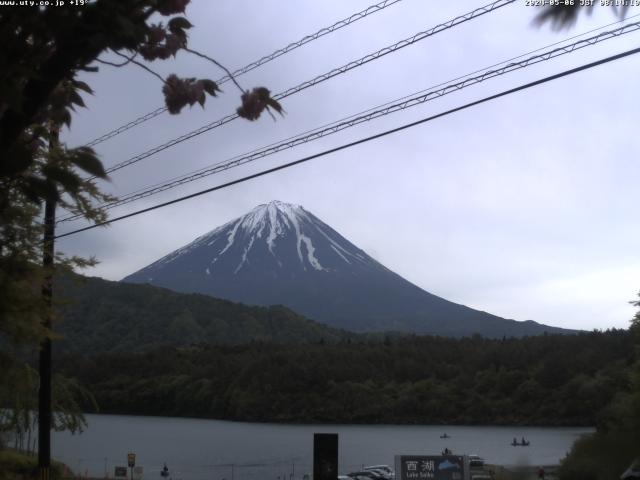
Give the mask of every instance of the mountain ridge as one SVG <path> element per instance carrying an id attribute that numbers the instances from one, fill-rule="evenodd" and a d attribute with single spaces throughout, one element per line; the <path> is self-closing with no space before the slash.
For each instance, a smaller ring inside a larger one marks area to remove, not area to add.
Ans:
<path id="1" fill-rule="evenodd" d="M 194 344 L 219 345 L 239 345 L 254 342 L 266 342 L 279 344 L 292 343 L 298 344 L 324 342 L 331 343 L 356 339 L 355 334 L 341 330 L 307 319 L 283 306 L 277 305 L 266 307 L 244 305 L 199 294 L 185 294 L 154 286 L 129 284 L 73 274 L 66 274 L 58 276 L 55 283 L 55 296 L 58 300 L 55 330 L 61 337 L 54 344 L 58 351 L 84 353 L 143 351 L 156 348 L 188 346 Z"/>

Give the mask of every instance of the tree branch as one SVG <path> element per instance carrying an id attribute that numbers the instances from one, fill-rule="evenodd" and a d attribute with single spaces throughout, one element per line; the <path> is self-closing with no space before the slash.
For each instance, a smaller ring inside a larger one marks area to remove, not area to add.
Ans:
<path id="1" fill-rule="evenodd" d="M 221 64 L 212 58 L 208 56 L 197 51 L 191 49 L 183 45 L 182 49 L 188 52 L 210 61 L 220 68 L 225 71 L 234 84 L 239 88 L 242 93 L 247 93 L 239 84 L 229 70 Z"/>
<path id="2" fill-rule="evenodd" d="M 128 60 L 122 65 L 125 65 L 130 62 L 140 67 L 155 76 L 163 82 L 163 84 L 167 84 L 166 83 L 165 79 L 160 75 L 151 69 L 140 62 L 139 62 L 134 59 L 135 55 L 133 57 L 129 57 L 119 52 L 115 51 L 114 53 Z M 99 59 L 95 59 L 101 62 Z M 115 66 L 119 66 L 116 63 Z"/>
<path id="3" fill-rule="evenodd" d="M 131 58 L 127 57 L 126 56 L 127 60 L 123 62 L 118 64 L 118 63 L 108 61 L 100 59 L 101 58 L 96 58 L 95 61 L 102 64 L 109 65 L 115 67 L 121 67 L 125 66 L 130 63 L 132 63 L 134 58 L 138 55 L 138 54 L 137 50 Z"/>

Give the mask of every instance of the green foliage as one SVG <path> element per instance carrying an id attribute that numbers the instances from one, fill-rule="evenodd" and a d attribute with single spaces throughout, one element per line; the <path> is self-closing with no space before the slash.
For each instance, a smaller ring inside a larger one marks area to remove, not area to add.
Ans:
<path id="1" fill-rule="evenodd" d="M 27 364 L 12 364 L 9 368 L 3 369 L 1 385 L 11 387 L 0 389 L 0 433 L 7 433 L 13 440 L 15 449 L 28 453 L 35 452 L 38 420 L 38 399 L 39 377 L 37 371 Z M 81 432 L 86 425 L 86 421 L 82 411 L 83 405 L 90 405 L 93 410 L 97 410 L 97 404 L 92 394 L 79 384 L 77 380 L 57 374 L 52 378 L 52 428 L 57 431 L 69 431 L 74 434 Z"/>
<path id="2" fill-rule="evenodd" d="M 10 450 L 0 450 L 0 469 L 2 480 L 31 480 L 38 477 L 38 468 L 37 457 L 23 454 Z M 50 480 L 62 480 L 64 471 L 64 466 L 58 462 L 52 462 L 50 472 Z"/>
<path id="3" fill-rule="evenodd" d="M 5 347 L 0 356 L 6 356 L 10 347 L 20 348 L 24 345 L 37 343 L 46 332 L 41 324 L 44 313 L 44 304 L 33 299 L 40 293 L 44 272 L 33 260 L 39 253 L 38 242 L 41 236 L 41 228 L 33 221 L 39 209 L 30 203 L 20 192 L 13 191 L 14 199 L 10 204 L 3 204 L 0 196 L 0 316 L 0 341 L 4 340 Z"/>
<path id="4" fill-rule="evenodd" d="M 0 171 L 0 357 L 2 372 L 0 380 L 0 428 L 11 430 L 24 450 L 32 450 L 31 434 L 37 421 L 35 415 L 37 376 L 32 369 L 23 365 L 23 359 L 32 355 L 42 341 L 53 337 L 50 323 L 51 305 L 43 293 L 51 291 L 51 279 L 66 268 L 91 264 L 93 259 L 66 258 L 51 252 L 44 258 L 57 260 L 41 268 L 43 227 L 41 223 L 42 207 L 46 204 L 45 224 L 52 225 L 56 205 L 89 221 L 102 222 L 107 215 L 94 204 L 114 200 L 100 191 L 94 182 L 95 178 L 106 178 L 106 172 L 94 151 L 88 147 L 70 148 L 59 142 L 59 132 L 64 126 L 70 127 L 73 110 L 86 105 L 80 92 L 92 94 L 89 85 L 76 79 L 79 72 L 98 71 L 93 62 L 101 62 L 98 56 L 109 51 L 126 59 L 120 66 L 133 63 L 156 75 L 163 82 L 165 99 L 171 113 L 178 113 L 186 104 L 205 103 L 206 94 L 215 96 L 219 89 L 212 80 L 181 79 L 173 74 L 166 80 L 135 59 L 139 53 L 146 60 L 166 59 L 187 48 L 187 31 L 192 25 L 185 17 L 170 18 L 167 25 L 147 23 L 150 17 L 171 16 L 184 12 L 189 0 L 95 0 L 79 8 L 8 8 L 0 10 Z M 53 428 L 81 431 L 85 421 L 77 403 L 91 404 L 92 397 L 74 380 L 57 377 L 53 387 Z M 188 312 L 176 318 L 172 326 L 174 333 L 186 328 L 192 333 L 191 341 L 197 340 L 196 325 Z M 266 93 L 265 101 L 273 108 L 279 105 Z M 16 478 L 28 473 L 18 470 Z"/>
<path id="5" fill-rule="evenodd" d="M 82 94 L 92 94 L 91 86 L 77 79 L 79 72 L 97 72 L 99 63 L 120 67 L 130 64 L 144 68 L 162 81 L 165 100 L 170 113 L 178 113 L 185 105 L 204 104 L 207 95 L 214 96 L 220 91 L 216 83 L 208 79 L 182 78 L 172 73 L 165 79 L 135 58 L 139 55 L 148 62 L 173 58 L 180 51 L 196 54 L 227 70 L 213 59 L 189 48 L 187 32 L 193 25 L 182 15 L 190 0 L 95 0 L 78 9 L 56 8 L 0 9 L 0 189 L 0 319 L 0 342 L 13 346 L 34 345 L 52 333 L 37 322 L 49 314 L 38 292 L 44 280 L 50 273 L 39 268 L 42 230 L 40 219 L 42 205 L 46 200 L 90 221 L 99 222 L 106 220 L 106 213 L 94 206 L 113 199 L 102 194 L 93 180 L 106 177 L 106 172 L 94 151 L 90 147 L 69 148 L 57 140 L 63 126 L 70 127 L 73 110 L 86 106 Z M 244 108 L 248 97 L 255 98 L 254 119 L 269 106 L 282 114 L 282 109 L 263 86 L 247 92 L 229 75 L 240 89 Z M 126 59 L 121 65 L 101 60 L 100 55 L 110 52 Z M 73 258 L 67 260 L 71 265 L 82 266 L 92 261 Z M 149 23 L 164 17 L 167 23 Z"/>
<path id="6" fill-rule="evenodd" d="M 37 420 L 33 413 L 37 410 L 38 375 L 36 371 L 27 364 L 13 366 L 3 372 L 2 385 L 9 385 L 11 389 L 2 389 L 0 396 L 0 404 L 2 408 L 0 415 L 0 431 L 8 433 L 13 437 L 15 449 L 26 452 L 31 452 L 35 450 L 35 437 L 34 433 Z"/>
<path id="7" fill-rule="evenodd" d="M 558 473 L 560 480 L 619 480 L 621 473 L 625 471 L 633 459 L 640 456 L 640 435 L 636 432 L 602 432 L 579 439 L 574 445 L 570 453 L 562 463 Z"/>
<path id="8" fill-rule="evenodd" d="M 62 358 L 60 364 L 62 373 L 76 377 L 94 394 L 104 412 L 199 417 L 254 421 L 377 423 L 580 425 L 593 425 L 598 422 L 611 398 L 627 392 L 632 340 L 628 331 L 611 331 L 565 336 L 551 335 L 518 339 L 490 340 L 479 337 L 458 339 L 433 337 L 405 337 L 384 341 L 366 341 L 361 337 L 335 342 L 273 344 L 256 342 L 246 345 L 154 349 L 143 353 L 114 352 L 95 356 L 71 355 Z M 562 382 L 538 380 L 551 353 L 555 361 L 564 366 Z"/>
<path id="9" fill-rule="evenodd" d="M 563 462 L 559 472 L 561 480 L 617 480 L 634 459 L 640 458 L 640 337 L 639 333 L 640 309 L 631 321 L 630 336 L 632 342 L 628 349 L 634 355 L 635 361 L 623 375 L 620 371 L 604 370 L 600 376 L 598 384 L 605 384 L 605 391 L 595 393 L 592 388 L 584 392 L 582 397 L 590 403 L 598 396 L 609 396 L 613 399 L 602 412 L 596 433 L 577 442 Z M 617 382 L 623 379 L 628 387 L 621 390 L 612 389 L 609 381 Z M 633 305 L 640 308 L 640 301 L 633 301 Z"/>
<path id="10" fill-rule="evenodd" d="M 148 285 L 111 282 L 96 278 L 66 275 L 60 277 L 56 283 L 56 297 L 63 300 L 58 307 L 56 331 L 62 336 L 56 343 L 57 350 L 85 353 L 116 351 L 146 350 L 163 346 L 187 346 L 193 344 L 239 344 L 253 341 L 289 343 L 296 342 L 316 342 L 322 339 L 333 342 L 348 338 L 356 338 L 355 334 L 331 328 L 305 318 L 282 306 L 262 307 L 248 306 L 197 294 L 182 294 Z"/>

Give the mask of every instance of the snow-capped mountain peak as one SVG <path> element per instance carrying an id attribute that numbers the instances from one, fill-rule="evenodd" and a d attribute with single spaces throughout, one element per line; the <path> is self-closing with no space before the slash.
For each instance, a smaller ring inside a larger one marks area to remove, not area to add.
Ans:
<path id="1" fill-rule="evenodd" d="M 377 262 L 303 207 L 278 201 L 273 201 L 256 207 L 247 213 L 209 232 L 152 264 L 126 277 L 124 281 L 135 283 L 149 283 L 182 292 L 205 294 L 249 304 L 266 305 L 283 304 L 302 314 L 338 327 L 359 330 L 396 330 L 449 335 L 468 335 L 475 332 L 496 336 L 542 332 L 543 325 L 526 326 L 447 301 L 417 287 Z"/>
<path id="2" fill-rule="evenodd" d="M 321 270 L 322 268 L 313 255 L 313 246 L 309 238 L 303 234 L 300 227 L 301 223 L 309 218 L 307 213 L 301 206 L 282 202 L 276 200 L 260 205 L 238 220 L 234 229 L 240 229 L 256 238 L 265 240 L 270 252 L 274 255 L 274 248 L 277 238 L 283 236 L 293 228 L 297 239 L 296 243 L 298 255 L 302 262 L 301 245 L 303 241 L 307 245 L 309 254 L 309 261 L 316 269 Z"/>
<path id="3" fill-rule="evenodd" d="M 186 257 L 193 258 L 196 251 L 201 272 L 207 276 L 231 274 L 236 275 L 253 264 L 260 264 L 262 269 L 266 266 L 277 274 L 284 269 L 323 272 L 335 271 L 345 267 L 352 268 L 352 264 L 370 268 L 384 268 L 352 244 L 331 228 L 301 206 L 275 200 L 265 204 L 259 205 L 246 214 L 227 223 L 198 238 L 189 244 L 173 252 L 137 273 L 145 276 L 150 281 L 157 276 L 157 271 L 166 269 L 171 264 Z"/>

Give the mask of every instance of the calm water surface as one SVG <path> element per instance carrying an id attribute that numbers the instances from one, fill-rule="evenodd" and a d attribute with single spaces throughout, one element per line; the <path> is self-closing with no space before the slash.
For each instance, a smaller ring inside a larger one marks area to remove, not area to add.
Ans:
<path id="1" fill-rule="evenodd" d="M 359 469 L 362 465 L 383 464 L 393 465 L 394 454 L 439 454 L 446 446 L 456 454 L 479 454 L 489 463 L 508 465 L 538 465 L 559 463 L 579 436 L 593 430 L 588 428 L 570 428 L 431 426 L 289 425 L 244 423 L 212 420 L 108 415 L 87 415 L 89 426 L 83 434 L 54 433 L 52 440 L 52 455 L 78 472 L 96 476 L 113 475 L 115 466 L 126 465 L 126 453 L 136 452 L 138 465 L 144 466 L 144 479 L 160 479 L 159 471 L 166 461 L 174 479 L 210 480 L 300 480 L 303 474 L 312 472 L 312 455 L 313 433 L 339 433 L 340 474 Z M 531 442 L 529 447 L 513 447 L 509 445 L 513 438 L 524 437 Z M 449 440 L 439 438 L 445 432 L 450 436 Z"/>

